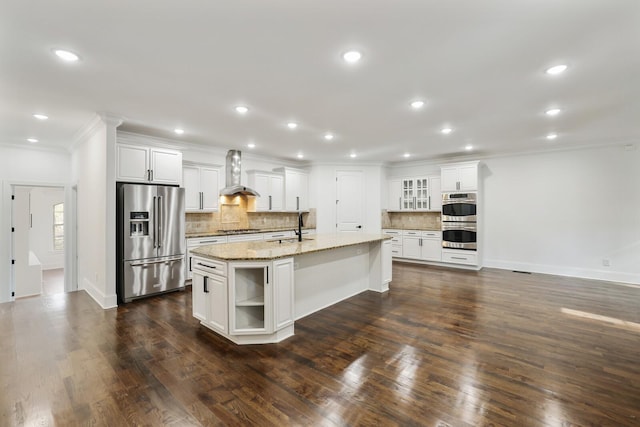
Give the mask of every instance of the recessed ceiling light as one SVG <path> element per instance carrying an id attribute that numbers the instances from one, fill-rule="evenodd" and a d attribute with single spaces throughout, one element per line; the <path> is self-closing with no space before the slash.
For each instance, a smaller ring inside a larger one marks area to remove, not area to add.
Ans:
<path id="1" fill-rule="evenodd" d="M 423 107 L 424 105 L 424 101 L 418 100 L 416 100 L 410 103 L 411 107 L 415 109 L 419 109 Z"/>
<path id="2" fill-rule="evenodd" d="M 549 140 L 553 140 L 557 138 L 559 136 L 555 133 L 551 133 L 547 135 L 546 134 L 546 139 Z"/>
<path id="3" fill-rule="evenodd" d="M 79 56 L 73 52 L 67 50 L 59 49 L 55 49 L 54 51 L 55 55 L 62 59 L 63 60 L 69 62 L 74 62 L 79 60 Z"/>
<path id="4" fill-rule="evenodd" d="M 558 108 L 554 108 L 546 111 L 545 114 L 549 116 L 555 116 L 559 114 L 560 114 L 561 110 Z"/>
<path id="5" fill-rule="evenodd" d="M 345 52 L 343 55 L 343 59 L 347 62 L 352 64 L 357 62 L 362 58 L 362 54 L 358 51 L 353 50 L 351 51 Z"/>
<path id="6" fill-rule="evenodd" d="M 247 147 L 251 149 L 255 148 L 256 144 L 255 146 L 255 143 L 249 143 L 248 142 Z"/>
<path id="7" fill-rule="evenodd" d="M 298 126 L 298 124 L 294 122 L 288 122 L 287 125 L 288 128 L 294 130 L 292 129 L 296 129 Z"/>
<path id="8" fill-rule="evenodd" d="M 177 129 L 174 129 L 174 132 L 179 135 L 180 135 L 184 134 L 184 130 L 179 128 L 175 128 Z"/>
<path id="9" fill-rule="evenodd" d="M 47 120 L 49 117 L 45 115 L 41 114 L 33 114 L 33 117 L 39 120 Z"/>
<path id="10" fill-rule="evenodd" d="M 328 141 L 330 141 L 334 139 L 334 135 L 331 133 L 327 133 L 324 135 L 324 139 Z"/>
<path id="11" fill-rule="evenodd" d="M 350 156 L 352 158 L 356 158 L 357 156 L 357 154 L 355 153 L 351 153 Z"/>
<path id="12" fill-rule="evenodd" d="M 473 149 L 473 146 L 469 144 L 470 145 L 466 145 L 465 148 L 465 150 L 469 151 Z"/>
<path id="13" fill-rule="evenodd" d="M 440 132 L 443 134 L 450 134 L 453 130 L 453 129 L 449 127 L 444 127 L 446 128 L 442 128 Z"/>
<path id="14" fill-rule="evenodd" d="M 38 139 L 34 138 L 28 138 L 27 141 L 31 143 L 37 143 L 38 141 Z"/>
<path id="15" fill-rule="evenodd" d="M 249 110 L 249 108 L 245 106 L 236 106 L 235 109 L 236 112 L 240 114 L 246 114 Z"/>
<path id="16" fill-rule="evenodd" d="M 409 153 L 405 153 L 404 152 L 403 157 L 408 158 L 412 155 Z"/>
<path id="17" fill-rule="evenodd" d="M 298 159 L 301 159 L 305 156 L 301 153 L 298 153 L 297 156 Z"/>
<path id="18" fill-rule="evenodd" d="M 563 73 L 568 68 L 567 65 L 561 64 L 562 65 L 558 65 L 548 68 L 546 71 L 546 73 L 552 75 L 557 75 Z"/>

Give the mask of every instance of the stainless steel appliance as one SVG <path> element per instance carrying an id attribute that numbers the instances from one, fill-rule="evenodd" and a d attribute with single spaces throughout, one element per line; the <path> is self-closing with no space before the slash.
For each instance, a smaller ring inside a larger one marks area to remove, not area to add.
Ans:
<path id="1" fill-rule="evenodd" d="M 225 188 L 219 191 L 221 196 L 234 196 L 238 195 L 255 196 L 259 197 L 259 193 L 253 189 L 241 185 L 241 151 L 237 150 L 229 150 L 226 156 L 226 181 Z"/>
<path id="2" fill-rule="evenodd" d="M 473 251 L 477 251 L 477 193 L 443 193 L 442 198 L 442 247 L 444 248 L 468 250 Z"/>
<path id="3" fill-rule="evenodd" d="M 455 221 L 462 222 L 477 222 L 477 193 L 443 193 L 442 198 L 442 221 L 445 222 Z"/>
<path id="4" fill-rule="evenodd" d="M 117 187 L 117 213 L 118 297 L 121 302 L 129 302 L 134 299 L 150 295 L 184 288 L 184 263 L 186 247 L 185 240 L 184 189 L 177 187 L 119 183 Z"/>

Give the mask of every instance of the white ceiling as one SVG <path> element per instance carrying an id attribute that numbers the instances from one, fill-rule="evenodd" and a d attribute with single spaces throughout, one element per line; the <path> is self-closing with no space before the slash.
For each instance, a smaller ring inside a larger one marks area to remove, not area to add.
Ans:
<path id="1" fill-rule="evenodd" d="M 468 155 L 463 146 L 472 143 L 474 155 L 606 144 L 638 143 L 640 108 L 640 0 L 271 0 L 117 0 L 87 1 L 3 0 L 0 15 L 0 144 L 25 144 L 28 137 L 38 138 L 40 146 L 69 147 L 78 131 L 100 111 L 124 118 L 123 129 L 223 148 L 246 149 L 247 142 L 256 142 L 255 153 L 290 159 L 303 152 L 305 161 L 347 161 L 351 152 L 358 153 L 357 161 L 400 162 L 407 151 L 413 160 Z M 65 48 L 79 53 L 81 61 L 69 65 L 52 55 L 52 48 Z M 356 66 L 343 63 L 341 53 L 354 48 L 362 51 L 364 57 Z M 561 76 L 547 76 L 544 69 L 563 62 L 570 68 Z M 412 110 L 408 103 L 417 97 L 427 101 L 423 110 Z M 551 119 L 543 112 L 554 105 L 563 109 L 563 113 Z M 249 113 L 241 117 L 232 108 L 240 103 L 250 107 Z M 438 129 L 448 124 L 455 130 L 449 136 L 440 134 Z M 50 119 L 41 123 L 31 116 L 41 111 Z M 328 130 L 337 136 L 330 144 L 321 137 Z M 285 127 L 289 119 L 300 123 L 294 132 Z M 544 138 L 550 131 L 560 135 L 551 143 Z M 181 137 L 172 132 L 177 126 L 186 130 Z"/>

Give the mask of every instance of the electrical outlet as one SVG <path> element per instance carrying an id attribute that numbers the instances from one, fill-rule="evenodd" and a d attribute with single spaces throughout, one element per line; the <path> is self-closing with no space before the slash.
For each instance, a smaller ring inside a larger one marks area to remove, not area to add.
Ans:
<path id="1" fill-rule="evenodd" d="M 605 267 L 610 267 L 610 260 L 608 259 L 603 259 L 602 261 L 602 265 Z"/>

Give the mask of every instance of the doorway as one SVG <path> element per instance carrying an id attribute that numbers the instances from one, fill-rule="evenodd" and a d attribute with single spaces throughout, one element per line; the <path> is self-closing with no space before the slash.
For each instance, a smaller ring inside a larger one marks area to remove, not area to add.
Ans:
<path id="1" fill-rule="evenodd" d="M 336 173 L 336 228 L 338 232 L 347 232 L 351 233 L 363 231 L 363 196 L 364 192 L 363 183 L 363 171 L 342 171 L 338 170 Z"/>
<path id="2" fill-rule="evenodd" d="M 67 208 L 65 201 L 65 188 L 60 186 L 47 186 L 13 185 L 11 217 L 12 225 L 12 248 L 11 252 L 12 264 L 12 297 L 17 298 L 41 295 L 51 295 L 65 292 L 65 268 L 66 262 L 65 234 L 68 228 L 65 220 L 70 216 L 64 212 Z"/>

